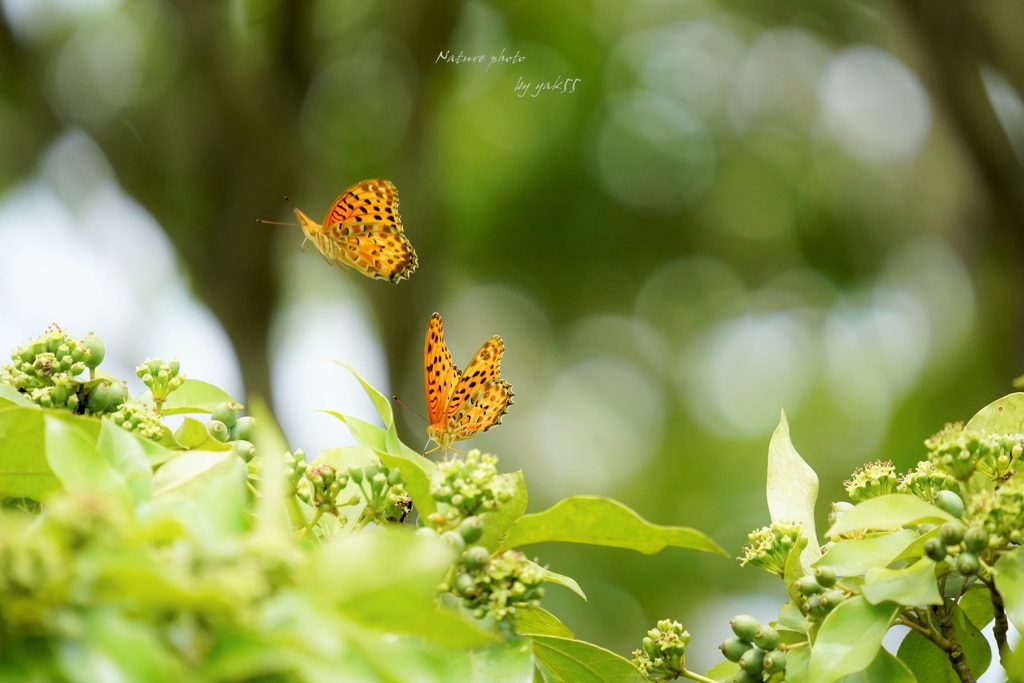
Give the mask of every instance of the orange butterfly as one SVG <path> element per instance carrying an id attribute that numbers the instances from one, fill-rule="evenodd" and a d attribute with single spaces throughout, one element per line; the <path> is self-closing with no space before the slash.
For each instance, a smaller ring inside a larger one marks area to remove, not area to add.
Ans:
<path id="1" fill-rule="evenodd" d="M 500 377 L 500 359 L 505 347 L 500 336 L 492 336 L 475 354 L 463 373 L 454 364 L 444 340 L 442 321 L 439 313 L 434 313 L 429 322 L 424 352 L 426 394 L 429 418 L 428 437 L 439 445 L 427 453 L 442 447 L 446 452 L 454 442 L 467 439 L 498 424 L 512 402 L 513 394 L 511 385 Z"/>
<path id="2" fill-rule="evenodd" d="M 327 212 L 322 224 L 318 224 L 297 208 L 293 208 L 306 238 L 311 241 L 326 260 L 345 269 L 349 265 L 368 277 L 397 282 L 410 276 L 418 264 L 416 253 L 405 235 L 397 209 L 399 200 L 395 186 L 386 179 L 370 179 L 355 184 L 338 197 Z"/>

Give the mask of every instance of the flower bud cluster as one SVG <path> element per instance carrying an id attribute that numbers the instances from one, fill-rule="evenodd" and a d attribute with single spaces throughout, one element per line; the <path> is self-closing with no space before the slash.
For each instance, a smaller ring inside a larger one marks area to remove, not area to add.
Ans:
<path id="1" fill-rule="evenodd" d="M 660 620 L 654 629 L 649 630 L 642 642 L 642 648 L 633 651 L 633 663 L 650 681 L 666 681 L 673 680 L 681 676 L 685 667 L 686 647 L 690 640 L 690 635 L 678 622 L 670 620 Z"/>
<path id="2" fill-rule="evenodd" d="M 853 502 L 860 502 L 892 493 L 898 482 L 898 478 L 892 461 L 876 461 L 856 469 L 850 479 L 844 482 L 844 486 L 848 495 Z"/>
<path id="3" fill-rule="evenodd" d="M 925 555 L 936 562 L 946 562 L 965 576 L 980 575 L 989 576 L 990 568 L 982 558 L 991 559 L 990 540 L 998 542 L 996 538 L 990 539 L 989 534 L 982 525 L 966 527 L 962 522 L 948 522 L 939 527 L 939 535 L 928 540 L 924 547 Z"/>
<path id="4" fill-rule="evenodd" d="M 129 431 L 154 441 L 159 441 L 162 435 L 163 427 L 159 414 L 147 405 L 124 403 L 111 415 L 111 419 L 119 426 Z"/>
<path id="5" fill-rule="evenodd" d="M 923 443 L 929 452 L 928 459 L 939 469 L 948 473 L 958 481 L 966 483 L 977 470 L 994 480 L 1001 479 L 1011 472 L 1013 463 L 1019 459 L 1024 451 L 1024 434 L 988 434 L 970 430 L 964 430 L 961 423 L 948 424 L 943 430 L 932 436 Z"/>
<path id="6" fill-rule="evenodd" d="M 755 617 L 747 615 L 738 615 L 729 621 L 735 635 L 722 642 L 719 648 L 728 660 L 739 664 L 739 669 L 731 680 L 735 683 L 763 682 L 767 677 L 786 671 L 786 651 L 780 648 L 780 636 L 776 629 L 769 625 L 762 625 Z"/>
<path id="7" fill-rule="evenodd" d="M 940 491 L 948 491 L 959 495 L 960 487 L 955 478 L 945 471 L 938 469 L 934 463 L 928 460 L 919 462 L 915 468 L 900 477 L 896 489 L 898 493 L 911 494 L 927 502 L 934 502 Z"/>
<path id="8" fill-rule="evenodd" d="M 998 488 L 980 493 L 972 499 L 970 506 L 965 515 L 965 519 L 972 527 L 983 530 L 986 536 L 988 547 L 1001 549 L 1009 543 L 1020 545 L 1024 539 L 1024 485 L 1024 481 L 1019 476 L 1011 479 Z"/>
<path id="9" fill-rule="evenodd" d="M 800 525 L 789 523 L 773 523 L 772 525 L 760 528 L 748 534 L 749 543 L 742 548 L 742 555 L 738 558 L 743 566 L 750 564 L 780 576 L 784 574 L 787 560 L 792 549 L 798 543 L 801 533 Z"/>
<path id="10" fill-rule="evenodd" d="M 826 565 L 815 567 L 814 573 L 802 576 L 796 582 L 795 586 L 800 596 L 798 606 L 803 614 L 814 621 L 819 622 L 849 596 L 847 592 L 837 585 L 837 575 L 835 569 Z"/>
<path id="11" fill-rule="evenodd" d="M 171 392 L 180 387 L 186 378 L 180 371 L 180 363 L 176 360 L 164 361 L 160 359 L 147 359 L 136 368 L 136 375 L 140 378 L 150 391 L 158 407 L 166 401 Z"/>
<path id="12" fill-rule="evenodd" d="M 456 576 L 451 590 L 462 600 L 464 606 L 473 612 L 474 617 L 481 619 L 487 617 L 499 622 L 507 622 L 514 614 L 517 605 L 538 605 L 544 591 L 541 585 L 545 578 L 544 570 L 528 560 L 525 554 L 510 549 L 492 557 L 483 546 L 471 546 L 463 555 L 463 571 Z"/>
<path id="13" fill-rule="evenodd" d="M 351 466 L 348 471 L 352 481 L 358 484 L 365 503 L 364 515 L 379 524 L 404 522 L 412 506 L 411 498 L 405 488 L 403 479 L 399 468 L 388 468 L 381 465 L 368 465 L 363 467 Z"/>
<path id="14" fill-rule="evenodd" d="M 11 354 L 11 362 L 0 366 L 0 383 L 8 384 L 24 394 L 36 404 L 46 408 L 67 408 L 77 410 L 82 399 L 81 390 L 84 383 L 76 378 L 87 368 L 94 369 L 103 356 L 102 342 L 91 332 L 84 341 L 73 337 L 54 323 L 44 333 L 27 344 L 18 346 Z M 79 412 L 84 412 L 84 405 Z"/>
<path id="15" fill-rule="evenodd" d="M 430 524 L 442 531 L 456 526 L 464 519 L 494 510 L 511 498 L 512 488 L 496 474 L 497 457 L 491 454 L 483 454 L 475 449 L 466 453 L 464 459 L 456 458 L 438 463 L 439 477 L 432 482 L 431 494 L 445 510 L 431 515 Z"/>
<path id="16" fill-rule="evenodd" d="M 299 497 L 312 507 L 323 512 L 338 515 L 337 495 L 348 485 L 349 477 L 347 472 L 338 473 L 335 467 L 326 464 L 304 469 L 304 477 L 308 485 L 299 489 Z"/>

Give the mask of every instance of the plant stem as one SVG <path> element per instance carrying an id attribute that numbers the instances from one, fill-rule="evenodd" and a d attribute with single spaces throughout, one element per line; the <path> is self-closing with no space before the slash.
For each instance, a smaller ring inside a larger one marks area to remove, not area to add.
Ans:
<path id="1" fill-rule="evenodd" d="M 696 673 L 684 668 L 681 675 L 685 678 L 703 683 L 718 683 L 713 680 Z"/>
<path id="2" fill-rule="evenodd" d="M 1012 654 L 1008 646 L 1007 638 L 1008 632 L 1008 621 L 1003 598 L 993 583 L 988 585 L 991 592 L 991 597 L 995 613 L 993 632 L 997 645 L 1001 660 L 1004 664 L 1009 663 L 1005 660 Z"/>
<path id="3" fill-rule="evenodd" d="M 957 639 L 955 626 L 946 611 L 940 607 L 932 607 L 930 611 L 937 618 L 941 634 L 934 634 L 932 640 L 946 652 L 954 671 L 963 683 L 976 683 L 976 680 L 967 664 L 963 650 Z"/>

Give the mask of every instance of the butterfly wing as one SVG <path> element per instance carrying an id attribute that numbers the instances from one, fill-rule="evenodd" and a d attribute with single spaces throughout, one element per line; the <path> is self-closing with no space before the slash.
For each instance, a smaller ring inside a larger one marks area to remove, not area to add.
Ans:
<path id="1" fill-rule="evenodd" d="M 434 313 L 429 321 L 424 350 L 425 380 L 428 413 L 431 429 L 442 426 L 446 419 L 448 405 L 454 388 L 459 379 L 459 371 L 452 361 L 451 355 L 444 340 L 442 321 L 439 313 Z"/>
<path id="2" fill-rule="evenodd" d="M 500 378 L 500 361 L 505 346 L 500 336 L 493 336 L 479 349 L 456 382 L 446 409 L 445 433 L 451 436 L 451 441 L 464 440 L 499 423 L 512 401 L 513 395 L 510 384 Z"/>
<path id="3" fill-rule="evenodd" d="M 417 257 L 411 244 L 405 236 L 398 210 L 397 190 L 389 180 L 373 179 L 357 183 L 338 197 L 327 212 L 321 230 L 316 237 L 312 237 L 325 257 L 342 266 L 351 266 L 368 277 L 396 282 L 409 277 L 418 265 Z"/>
<path id="4" fill-rule="evenodd" d="M 512 403 L 513 394 L 511 385 L 506 380 L 496 379 L 486 383 L 467 395 L 449 415 L 445 430 L 451 442 L 465 440 L 500 423 L 502 418 Z"/>

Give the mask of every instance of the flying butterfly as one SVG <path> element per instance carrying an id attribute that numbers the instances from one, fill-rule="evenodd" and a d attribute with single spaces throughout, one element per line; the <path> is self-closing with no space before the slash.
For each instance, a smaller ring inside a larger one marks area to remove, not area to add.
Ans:
<path id="1" fill-rule="evenodd" d="M 397 208 L 399 202 L 395 186 L 386 179 L 369 179 L 355 184 L 339 196 L 328 210 L 322 223 L 317 223 L 298 208 L 293 208 L 306 239 L 312 242 L 325 260 L 346 270 L 349 266 L 370 278 L 386 280 L 396 283 L 410 276 L 418 265 L 417 256 L 411 244 L 404 234 L 401 220 Z"/>
<path id="2" fill-rule="evenodd" d="M 512 402 L 513 394 L 511 385 L 500 377 L 500 360 L 505 347 L 502 339 L 496 335 L 485 342 L 469 362 L 464 372 L 453 364 L 450 352 L 444 341 L 442 320 L 438 313 L 434 313 L 429 322 L 425 342 L 424 358 L 426 394 L 429 422 L 426 434 L 439 445 L 429 452 L 442 448 L 446 451 L 456 442 L 467 439 L 498 424 Z"/>

